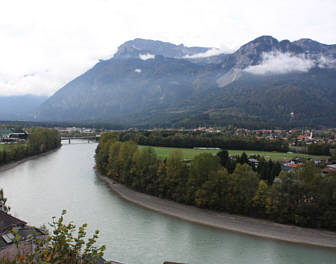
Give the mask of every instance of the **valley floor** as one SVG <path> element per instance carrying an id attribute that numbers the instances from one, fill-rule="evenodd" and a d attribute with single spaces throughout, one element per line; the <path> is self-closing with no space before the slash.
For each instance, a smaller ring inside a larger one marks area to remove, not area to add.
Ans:
<path id="1" fill-rule="evenodd" d="M 250 150 L 227 150 L 231 156 L 242 155 L 243 151 L 249 156 L 256 155 L 263 156 L 267 160 L 271 159 L 275 161 L 287 159 L 292 159 L 298 157 L 300 157 L 308 159 L 313 158 L 328 159 L 330 156 L 315 155 L 311 155 L 298 153 L 289 153 L 277 152 Z M 181 151 L 184 159 L 192 159 L 197 155 L 203 153 L 210 153 L 214 155 L 218 153 L 221 150 L 207 149 L 181 148 L 165 147 L 150 146 L 154 149 L 159 159 L 163 159 L 168 157 L 171 152 L 177 151 Z M 142 148 L 149 147 L 143 145 L 139 145 L 140 150 Z"/>
<path id="2" fill-rule="evenodd" d="M 316 229 L 305 228 L 289 225 L 280 224 L 264 220 L 218 212 L 211 211 L 198 208 L 191 206 L 179 204 L 175 202 L 159 198 L 134 191 L 120 184 L 114 182 L 109 178 L 104 176 L 100 176 L 108 185 L 115 192 L 122 198 L 128 201 L 138 205 L 157 212 L 163 214 L 178 218 L 195 223 L 204 225 L 215 228 L 237 232 L 253 236 L 272 239 L 294 243 L 324 247 L 336 249 L 336 233 L 334 232 Z"/>

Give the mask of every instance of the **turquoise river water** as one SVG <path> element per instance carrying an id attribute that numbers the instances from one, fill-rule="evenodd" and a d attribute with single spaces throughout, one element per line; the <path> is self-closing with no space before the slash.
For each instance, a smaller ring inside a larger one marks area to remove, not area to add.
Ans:
<path id="1" fill-rule="evenodd" d="M 135 205 L 121 199 L 102 182 L 96 175 L 94 169 L 94 151 L 98 144 L 81 141 L 73 141 L 73 144 L 65 144 L 58 150 L 47 155 L 24 162 L 16 167 L 0 173 L 0 188 L 4 188 L 5 194 L 12 209 L 11 213 L 32 225 L 39 226 L 43 224 L 48 225 L 52 216 L 60 216 L 62 209 L 68 209 L 66 220 L 72 221 L 77 225 L 88 223 L 88 230 L 90 234 L 95 228 L 101 231 L 99 243 L 107 246 L 104 258 L 128 264 L 162 264 L 165 260 L 195 264 L 235 263 L 246 264 L 295 264 L 311 264 L 316 263 L 323 264 L 336 263 L 336 250 L 306 246 L 253 237 L 206 227 L 159 214 Z"/>

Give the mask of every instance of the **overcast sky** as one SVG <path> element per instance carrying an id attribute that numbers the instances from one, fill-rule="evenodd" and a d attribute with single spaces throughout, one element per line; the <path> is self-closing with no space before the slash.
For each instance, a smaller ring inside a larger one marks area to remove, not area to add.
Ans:
<path id="1" fill-rule="evenodd" d="M 167 41 L 177 44 L 183 43 L 188 46 L 202 46 L 217 47 L 223 49 L 234 49 L 261 35 L 271 35 L 279 40 L 288 39 L 292 41 L 302 38 L 310 38 L 326 44 L 336 44 L 336 0 L 260 0 L 254 1 L 230 0 L 110 0 L 0 0 L 0 96 L 29 94 L 50 95 L 77 76 L 92 67 L 98 60 L 112 57 L 119 45 L 128 40 L 138 37 Z"/>

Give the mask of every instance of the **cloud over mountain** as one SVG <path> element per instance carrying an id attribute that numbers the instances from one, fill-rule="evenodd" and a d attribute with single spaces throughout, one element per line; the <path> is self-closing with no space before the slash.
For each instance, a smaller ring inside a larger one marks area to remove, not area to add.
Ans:
<path id="1" fill-rule="evenodd" d="M 336 68 L 336 60 L 325 56 L 313 57 L 303 54 L 282 53 L 282 52 L 277 51 L 275 52 L 262 53 L 262 61 L 260 64 L 248 66 L 244 71 L 254 74 L 260 75 L 269 74 L 286 74 L 292 72 L 305 72 L 309 71 L 312 67 L 327 68 Z"/>
<path id="2" fill-rule="evenodd" d="M 145 54 L 140 54 L 139 57 L 142 61 L 143 60 L 154 59 L 155 57 L 155 55 L 153 54 L 147 53 Z"/>
<path id="3" fill-rule="evenodd" d="M 318 67 L 323 68 L 336 68 L 336 59 L 331 58 L 323 56 L 321 56 L 320 58 L 319 56 L 318 63 Z"/>
<path id="4" fill-rule="evenodd" d="M 229 51 L 230 50 L 226 49 L 213 48 L 206 51 L 206 52 L 194 54 L 192 55 L 187 55 L 183 57 L 186 58 L 191 58 L 189 59 L 196 58 L 204 58 L 219 55 L 224 53 L 228 53 Z"/>
<path id="5" fill-rule="evenodd" d="M 262 75 L 265 74 L 284 74 L 296 71 L 297 72 L 308 72 L 311 68 L 315 66 L 315 62 L 311 59 L 307 58 L 302 54 L 297 55 L 289 53 L 273 52 L 269 52 L 267 53 L 263 53 L 262 58 L 262 62 L 257 65 L 252 65 L 246 68 L 245 71 L 254 74 Z"/>

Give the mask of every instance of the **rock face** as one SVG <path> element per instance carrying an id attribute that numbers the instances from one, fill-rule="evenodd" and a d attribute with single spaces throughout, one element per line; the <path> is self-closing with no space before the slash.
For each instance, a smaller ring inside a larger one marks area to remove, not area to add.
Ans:
<path id="1" fill-rule="evenodd" d="M 335 58 L 336 50 L 336 45 L 330 45 L 322 44 L 316 41 L 314 41 L 310 39 L 301 39 L 297 41 L 295 41 L 292 43 L 300 47 L 306 52 L 308 52 L 312 54 L 322 54 L 327 56 L 331 56 Z"/>
<path id="2" fill-rule="evenodd" d="M 233 54 L 223 54 L 204 58 L 197 55 L 207 52 L 210 48 L 194 47 L 187 47 L 159 41 L 136 39 L 122 44 L 113 58 L 98 63 L 91 69 L 66 85 L 39 107 L 35 114 L 36 120 L 71 121 L 98 121 L 121 122 L 128 126 L 178 126 L 190 127 L 201 124 L 224 124 L 241 122 L 271 124 L 287 124 L 289 120 L 289 113 L 294 112 L 297 120 L 291 121 L 303 125 L 319 125 L 336 126 L 336 117 L 330 113 L 336 109 L 336 45 L 327 45 L 306 39 L 291 42 L 287 40 L 279 41 L 270 36 L 262 36 L 244 45 Z"/>
<path id="3" fill-rule="evenodd" d="M 140 55 L 144 55 L 148 54 L 157 55 L 163 56 L 169 58 L 183 58 L 187 56 L 195 55 L 196 54 L 203 53 L 209 50 L 211 48 L 197 47 L 187 47 L 182 44 L 176 45 L 166 42 L 143 39 L 137 38 L 126 42 L 119 47 L 117 52 L 114 56 L 114 58 L 125 58 L 123 59 L 132 58 L 140 58 Z"/>

